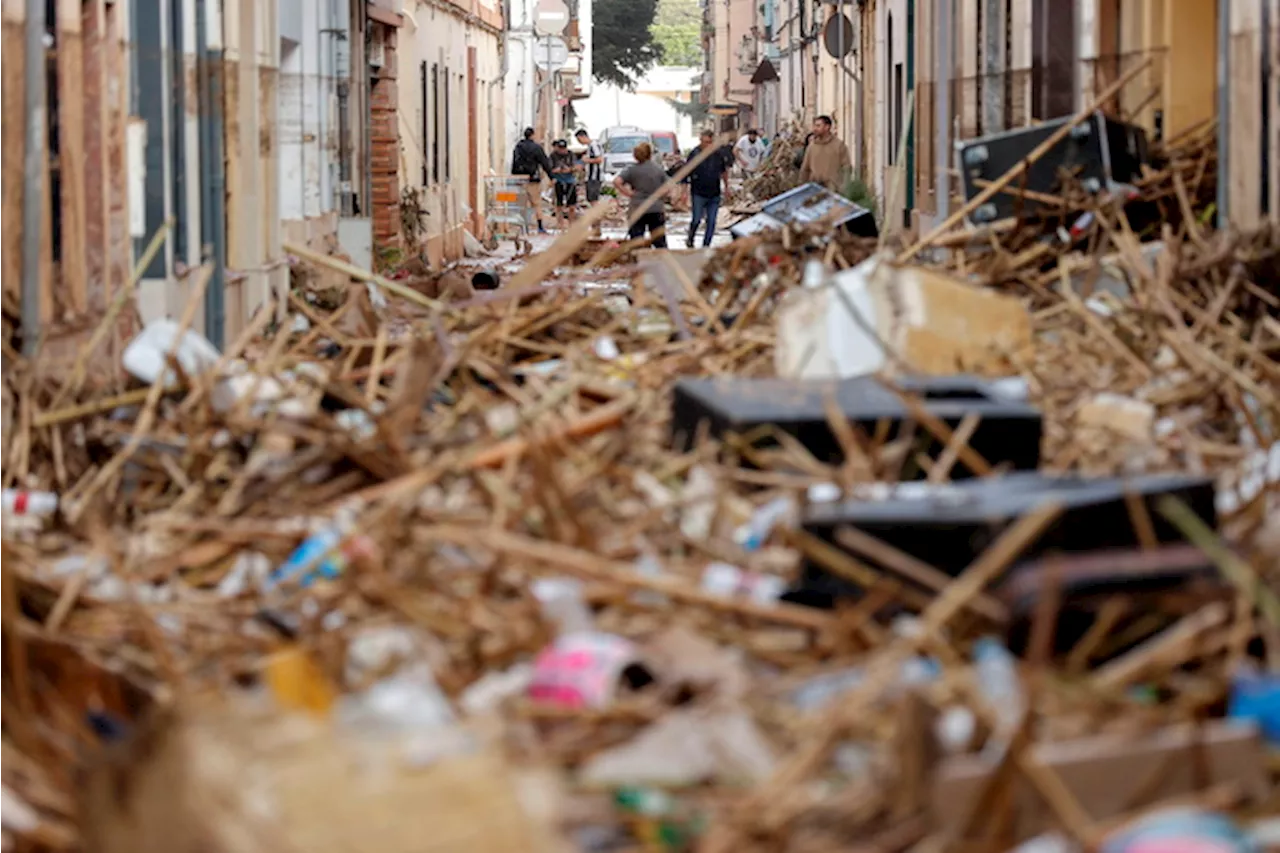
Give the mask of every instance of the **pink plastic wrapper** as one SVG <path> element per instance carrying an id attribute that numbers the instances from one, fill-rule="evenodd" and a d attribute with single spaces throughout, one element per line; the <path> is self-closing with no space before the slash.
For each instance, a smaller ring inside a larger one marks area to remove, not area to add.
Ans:
<path id="1" fill-rule="evenodd" d="M 570 708 L 604 709 L 614 701 L 624 668 L 638 661 L 637 650 L 631 642 L 613 635 L 593 632 L 563 635 L 539 654 L 535 661 L 533 678 L 527 693 L 532 700 Z"/>

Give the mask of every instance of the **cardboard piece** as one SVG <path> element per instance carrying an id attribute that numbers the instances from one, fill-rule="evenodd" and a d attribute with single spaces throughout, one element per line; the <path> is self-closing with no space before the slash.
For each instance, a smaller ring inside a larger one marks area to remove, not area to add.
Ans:
<path id="1" fill-rule="evenodd" d="M 427 761 L 413 743 L 425 735 L 342 727 L 279 712 L 278 707 L 212 704 L 193 711 L 165 714 L 89 770 L 80 791 L 85 849 L 106 853 L 339 853 L 373 849 L 384 853 L 426 853 L 465 850 L 475 853 L 561 853 L 568 849 L 542 818 L 530 814 L 516 772 L 496 753 L 453 728 L 429 738 L 433 748 L 448 740 L 452 749 Z"/>
<path id="2" fill-rule="evenodd" d="M 1018 299 L 980 287 L 928 268 L 902 267 L 877 256 L 832 277 L 829 285 L 793 291 L 778 309 L 778 344 L 775 363 L 779 377 L 814 379 L 850 378 L 883 372 L 940 375 L 967 373 L 990 377 L 1012 374 L 1014 360 L 1030 351 L 1032 326 L 1030 314 Z"/>
<path id="3" fill-rule="evenodd" d="M 1214 785 L 1237 783 L 1246 799 L 1257 803 L 1267 798 L 1270 786 L 1264 749 L 1257 727 L 1250 723 L 1218 721 L 1199 727 L 1190 724 L 1163 728 L 1141 738 L 1107 735 L 1034 745 L 1030 751 L 1035 760 L 1055 773 L 1093 820 L 1104 820 Z M 932 810 L 938 824 L 945 829 L 959 832 L 997 762 L 994 756 L 968 755 L 949 758 L 938 767 L 932 788 Z M 1017 777 L 1012 798 L 1016 812 L 1012 824 L 1018 842 L 1055 827 L 1052 810 L 1023 777 Z"/>

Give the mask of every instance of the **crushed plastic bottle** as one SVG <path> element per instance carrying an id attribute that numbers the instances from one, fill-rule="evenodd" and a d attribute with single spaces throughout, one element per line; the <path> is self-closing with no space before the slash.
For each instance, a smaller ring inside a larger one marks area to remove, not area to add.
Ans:
<path id="1" fill-rule="evenodd" d="M 745 597 L 756 603 L 765 605 L 775 603 L 786 591 L 786 581 L 780 577 L 747 571 L 727 563 L 713 562 L 706 567 L 702 577 L 701 586 L 703 590 L 712 594 L 725 597 Z"/>
<path id="2" fill-rule="evenodd" d="M 863 667 L 858 666 L 814 676 L 791 693 L 791 701 L 800 710 L 805 712 L 819 710 L 840 696 L 856 688 L 864 682 L 867 673 Z M 940 667 L 936 660 L 919 656 L 915 656 L 903 661 L 897 681 L 886 695 L 890 695 L 904 688 L 931 683 L 939 677 Z"/>
<path id="3" fill-rule="evenodd" d="M 1016 659 L 999 640 L 991 636 L 983 636 L 974 643 L 973 654 L 975 672 L 979 687 L 989 706 L 995 711 L 1002 734 L 1007 736 L 1019 723 L 1025 710 L 1025 696 L 1019 676 Z"/>
<path id="4" fill-rule="evenodd" d="M 734 540 L 747 551 L 754 551 L 762 547 L 777 526 L 795 515 L 796 503 L 791 497 L 786 496 L 775 499 L 756 509 L 749 521 L 738 528 L 734 534 Z"/>
<path id="5" fill-rule="evenodd" d="M 582 585 L 578 580 L 571 578 L 539 578 L 532 583 L 531 590 L 535 598 L 539 603 L 543 618 L 548 622 L 556 626 L 558 636 L 565 636 L 580 633 L 587 633 L 594 630 L 594 617 L 584 599 Z"/>
<path id="6" fill-rule="evenodd" d="M 307 537 L 267 579 L 266 587 L 269 591 L 283 584 L 298 583 L 304 586 L 309 585 L 319 579 L 336 577 L 343 569 L 357 547 L 364 548 L 368 542 L 363 542 L 358 546 L 348 546 L 348 554 L 343 553 L 344 546 L 355 534 L 356 519 L 360 508 L 359 503 L 351 503 L 339 509 L 331 521 Z"/>
<path id="7" fill-rule="evenodd" d="M 1252 665 L 1246 665 L 1233 677 L 1228 705 L 1228 714 L 1231 718 L 1252 720 L 1257 723 L 1265 739 L 1273 746 L 1280 747 L 1280 675 L 1273 673 L 1265 673 Z"/>
<path id="8" fill-rule="evenodd" d="M 658 789 L 643 787 L 628 787 L 618 789 L 614 796 L 614 801 L 619 810 L 633 818 L 635 836 L 648 850 L 684 850 L 690 848 L 705 828 L 705 817 L 681 807 L 681 803 L 670 795 Z"/>

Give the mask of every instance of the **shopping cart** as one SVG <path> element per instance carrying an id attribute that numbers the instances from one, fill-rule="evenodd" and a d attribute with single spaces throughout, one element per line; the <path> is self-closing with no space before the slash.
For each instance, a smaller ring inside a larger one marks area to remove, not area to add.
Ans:
<path id="1" fill-rule="evenodd" d="M 526 195 L 527 176 L 498 175 L 485 177 L 486 193 L 486 224 L 491 235 L 496 239 L 511 239 L 516 242 L 518 251 L 527 242 L 530 231 L 529 212 Z"/>

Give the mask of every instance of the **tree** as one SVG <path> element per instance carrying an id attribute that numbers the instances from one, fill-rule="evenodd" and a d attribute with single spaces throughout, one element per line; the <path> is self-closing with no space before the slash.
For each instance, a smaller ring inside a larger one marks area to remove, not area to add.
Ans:
<path id="1" fill-rule="evenodd" d="M 664 65 L 677 66 L 701 67 L 704 63 L 704 53 L 701 40 L 702 12 L 697 0 L 659 0 L 654 21 L 650 29 L 661 55 L 661 61 Z"/>
<path id="2" fill-rule="evenodd" d="M 593 75 L 596 80 L 630 90 L 637 80 L 655 64 L 659 57 L 659 52 L 650 29 L 657 9 L 657 0 L 597 0 L 593 5 Z"/>

